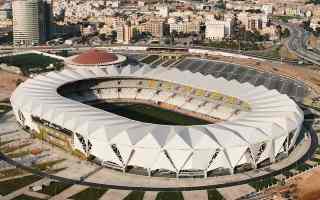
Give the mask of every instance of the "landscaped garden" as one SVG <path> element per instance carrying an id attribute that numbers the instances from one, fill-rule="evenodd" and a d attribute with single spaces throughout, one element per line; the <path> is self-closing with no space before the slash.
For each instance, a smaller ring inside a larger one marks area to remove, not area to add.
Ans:
<path id="1" fill-rule="evenodd" d="M 23 194 L 19 196 L 16 196 L 18 197 L 11 199 L 14 200 L 44 200 L 42 199 L 41 199 L 34 197 Z"/>
<path id="2" fill-rule="evenodd" d="M 50 196 L 53 196 L 61 192 L 66 189 L 72 185 L 71 183 L 59 182 L 52 182 L 47 186 L 43 186 L 42 190 L 38 192 L 46 194 Z"/>
<path id="3" fill-rule="evenodd" d="M 71 197 L 70 198 L 74 200 L 89 200 L 87 199 L 94 200 L 98 200 L 104 193 L 108 191 L 108 189 L 103 188 L 96 188 L 90 187 L 76 194 Z"/>
<path id="4" fill-rule="evenodd" d="M 183 196 L 181 192 L 159 192 L 156 198 L 156 200 L 184 200 Z"/>
<path id="5" fill-rule="evenodd" d="M 223 196 L 215 189 L 211 189 L 213 190 L 207 190 L 208 196 L 208 200 L 222 200 L 223 198 Z"/>
<path id="6" fill-rule="evenodd" d="M 51 63 L 54 67 L 55 68 L 59 68 L 63 65 L 61 61 L 57 59 L 47 56 L 39 54 L 31 53 L 27 53 L 29 54 L 24 54 L 5 57 L 0 58 L 0 63 L 4 63 L 10 66 L 15 66 L 21 69 L 22 73 L 25 75 L 27 75 L 31 73 L 37 73 L 44 72 L 52 70 L 53 69 L 48 69 L 48 67 Z"/>
<path id="7" fill-rule="evenodd" d="M 41 177 L 34 175 L 29 175 L 23 177 L 12 179 L 4 181 L 0 181 L 0 194 L 4 196 L 19 189 L 31 184 L 41 179 Z"/>
<path id="8" fill-rule="evenodd" d="M 123 199 L 126 200 L 143 200 L 143 199 L 145 192 L 143 191 L 132 191 L 128 196 Z"/>

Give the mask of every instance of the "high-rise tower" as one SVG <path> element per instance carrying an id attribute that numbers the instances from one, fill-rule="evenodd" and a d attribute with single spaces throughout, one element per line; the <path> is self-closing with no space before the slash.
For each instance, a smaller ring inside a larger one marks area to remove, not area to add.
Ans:
<path id="1" fill-rule="evenodd" d="M 37 45 L 44 42 L 48 39 L 49 35 L 50 25 L 50 15 L 51 17 L 50 10 L 51 12 L 50 6 L 46 1 L 38 0 L 13 0 L 12 4 L 13 14 L 13 33 L 14 45 L 18 46 L 21 45 L 29 46 L 32 45 Z"/>

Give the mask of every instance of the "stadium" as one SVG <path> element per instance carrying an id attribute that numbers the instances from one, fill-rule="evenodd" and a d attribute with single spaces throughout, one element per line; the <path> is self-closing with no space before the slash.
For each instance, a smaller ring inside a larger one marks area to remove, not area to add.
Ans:
<path id="1" fill-rule="evenodd" d="M 129 64 L 121 67 L 117 66 L 66 69 L 59 72 L 51 72 L 45 75 L 39 75 L 21 84 L 11 96 L 12 107 L 18 121 L 21 125 L 42 139 L 54 141 L 57 146 L 79 152 L 86 157 L 93 157 L 103 165 L 114 169 L 151 176 L 203 177 L 220 175 L 226 173 L 231 174 L 271 164 L 286 157 L 294 147 L 303 123 L 303 113 L 294 101 L 287 96 L 275 90 L 270 90 L 263 86 L 254 86 L 249 83 L 241 83 L 235 80 L 229 80 L 186 70 L 182 71 L 177 68 L 168 68 L 159 66 L 155 68 L 145 65 L 134 65 Z M 159 120 L 153 116 L 139 117 L 123 112 L 115 107 L 126 107 L 138 105 L 135 112 L 147 109 L 155 110 L 159 109 L 167 111 L 165 119 Z M 171 117 L 181 115 L 193 120 L 170 121 Z"/>

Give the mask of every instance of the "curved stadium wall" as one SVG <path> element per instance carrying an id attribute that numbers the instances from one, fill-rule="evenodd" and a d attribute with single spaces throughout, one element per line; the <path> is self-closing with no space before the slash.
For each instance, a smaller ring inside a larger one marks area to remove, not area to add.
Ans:
<path id="1" fill-rule="evenodd" d="M 35 132 L 39 132 L 39 121 L 47 126 L 55 128 L 70 135 L 72 147 L 87 155 L 92 155 L 98 158 L 102 163 L 111 167 L 124 170 L 130 166 L 144 169 L 149 175 L 161 171 L 178 174 L 201 174 L 206 175 L 224 169 L 232 173 L 239 167 L 248 165 L 254 168 L 267 161 L 271 163 L 275 162 L 292 149 L 299 134 L 303 120 L 303 113 L 293 100 L 275 90 L 269 90 L 262 86 L 255 87 L 247 83 L 240 83 L 234 80 L 228 81 L 222 78 L 215 78 L 209 75 L 160 67 L 150 68 L 147 64 L 142 67 L 128 65 L 123 68 L 112 67 L 105 69 L 97 68 L 66 70 L 40 75 L 21 84 L 12 95 L 11 100 L 14 112 L 19 123 Z M 173 108 L 199 115 L 215 122 L 204 125 L 181 126 L 154 124 L 132 120 L 91 106 L 88 102 L 100 100 L 120 100 L 147 101 L 156 104 L 163 103 L 173 106 Z"/>

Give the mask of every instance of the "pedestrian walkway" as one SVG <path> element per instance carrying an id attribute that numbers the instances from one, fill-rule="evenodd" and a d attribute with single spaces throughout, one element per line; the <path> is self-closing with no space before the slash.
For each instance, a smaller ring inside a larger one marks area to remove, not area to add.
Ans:
<path id="1" fill-rule="evenodd" d="M 88 188 L 88 186 L 78 185 L 74 185 L 66 189 L 60 193 L 50 198 L 50 200 L 57 200 L 66 199 L 84 190 Z"/>
<path id="2" fill-rule="evenodd" d="M 23 194 L 27 195 L 28 196 L 34 197 L 40 199 L 49 199 L 50 197 L 49 195 L 37 192 L 34 192 L 29 190 L 29 191 L 24 192 Z"/>
<path id="3" fill-rule="evenodd" d="M 49 182 L 49 179 L 45 178 L 41 179 L 40 180 L 33 183 L 24 187 L 13 192 L 1 198 L 1 200 L 10 200 L 19 196 L 28 192 L 30 187 L 38 185 L 42 185 Z"/>
<path id="4" fill-rule="evenodd" d="M 118 190 L 110 189 L 112 190 L 108 190 L 99 200 L 122 200 L 132 191 L 128 190 Z"/>
<path id="5" fill-rule="evenodd" d="M 157 196 L 158 192 L 154 192 L 148 191 L 146 192 L 145 192 L 143 200 L 155 200 Z"/>
<path id="6" fill-rule="evenodd" d="M 198 190 L 194 191 L 184 191 L 182 192 L 184 199 L 185 200 L 208 200 L 208 195 L 206 190 Z"/>
<path id="7" fill-rule="evenodd" d="M 234 200 L 246 195 L 253 192 L 257 192 L 256 191 L 254 188 L 247 184 L 242 184 L 244 185 L 231 186 L 233 187 L 218 188 L 217 191 L 223 196 L 225 200 Z"/>

